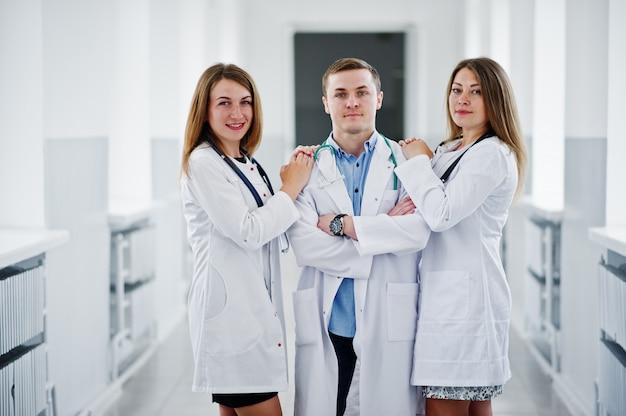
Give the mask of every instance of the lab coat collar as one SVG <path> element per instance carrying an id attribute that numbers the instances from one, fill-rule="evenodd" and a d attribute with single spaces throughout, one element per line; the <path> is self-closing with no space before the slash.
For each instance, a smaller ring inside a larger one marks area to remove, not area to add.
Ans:
<path id="1" fill-rule="evenodd" d="M 365 188 L 363 202 L 361 209 L 361 215 L 375 215 L 381 202 L 388 183 L 394 172 L 394 165 L 390 159 L 391 149 L 382 141 L 384 140 L 376 130 L 368 141 L 372 144 L 373 153 Z M 318 186 L 325 189 L 342 213 L 353 215 L 352 203 L 348 195 L 343 178 L 336 165 L 334 153 L 330 151 L 320 152 L 317 164 L 320 174 L 318 180 Z M 336 144 L 330 135 L 326 144 Z"/>
<path id="2" fill-rule="evenodd" d="M 331 132 L 326 141 L 327 144 L 333 147 L 336 157 L 341 158 L 349 157 L 348 155 L 338 144 L 334 139 L 333 131 Z M 374 131 L 370 137 L 364 142 L 364 152 L 369 153 L 367 152 L 372 152 L 375 148 L 378 140 L 379 134 L 377 131 Z"/>

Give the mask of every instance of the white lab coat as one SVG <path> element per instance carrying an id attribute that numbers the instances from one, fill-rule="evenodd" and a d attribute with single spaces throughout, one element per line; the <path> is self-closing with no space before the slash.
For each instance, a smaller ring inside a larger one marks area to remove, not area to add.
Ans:
<path id="1" fill-rule="evenodd" d="M 293 296 L 296 327 L 295 416 L 328 416 L 336 414 L 337 381 L 337 359 L 327 332 L 333 300 L 344 276 L 354 278 L 356 313 L 356 333 L 353 344 L 358 358 L 357 368 L 348 399 L 346 415 L 377 416 L 384 415 L 415 416 L 418 406 L 417 389 L 409 384 L 417 313 L 418 288 L 417 275 L 418 252 L 426 245 L 430 231 L 419 215 L 389 217 L 385 215 L 399 200 L 403 189 L 394 190 L 393 164 L 390 158 L 390 150 L 380 135 L 373 153 L 363 194 L 361 216 L 353 218 L 359 241 L 328 235 L 317 228 L 318 216 L 330 213 L 345 213 L 353 215 L 352 203 L 342 179 L 335 180 L 338 174 L 331 151 L 321 151 L 308 184 L 295 202 L 301 217 L 288 231 L 298 264 L 303 267 L 297 289 Z M 391 142 L 398 164 L 405 160 L 397 143 Z M 419 398 L 420 413 L 423 404 Z"/>
<path id="2" fill-rule="evenodd" d="M 264 201 L 264 206 L 259 208 L 247 187 L 231 168 L 208 146 L 202 145 L 192 152 L 189 162 L 190 178 L 183 177 L 181 183 L 183 210 L 187 225 L 188 239 L 194 254 L 194 273 L 188 299 L 188 315 L 195 366 L 192 389 L 197 392 L 218 393 L 238 393 L 283 391 L 287 389 L 287 369 L 279 259 L 278 238 L 299 216 L 292 199 L 282 191 L 272 197 L 256 168 L 249 162 L 242 170 Z"/>
<path id="3" fill-rule="evenodd" d="M 510 292 L 500 257 L 500 243 L 502 232 L 517 185 L 517 172 L 515 155 L 499 139 L 493 137 L 476 144 L 464 155 L 444 186 L 439 177 L 451 162 L 465 149 L 444 153 L 438 149 L 431 163 L 426 156 L 418 156 L 399 166 L 396 171 L 414 202 L 433 231 L 427 246 L 423 251 L 420 272 L 421 285 L 420 306 L 413 365 L 412 383 L 419 386 L 482 386 L 503 385 L 510 377 L 508 348 L 511 301 Z"/>

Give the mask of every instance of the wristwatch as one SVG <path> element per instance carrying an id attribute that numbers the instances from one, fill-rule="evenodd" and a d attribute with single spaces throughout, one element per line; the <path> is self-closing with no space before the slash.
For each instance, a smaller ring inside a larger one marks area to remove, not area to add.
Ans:
<path id="1" fill-rule="evenodd" d="M 331 221 L 329 227 L 331 232 L 336 236 L 344 236 L 343 230 L 344 226 L 344 224 L 343 217 L 347 215 L 348 214 L 337 214 Z"/>

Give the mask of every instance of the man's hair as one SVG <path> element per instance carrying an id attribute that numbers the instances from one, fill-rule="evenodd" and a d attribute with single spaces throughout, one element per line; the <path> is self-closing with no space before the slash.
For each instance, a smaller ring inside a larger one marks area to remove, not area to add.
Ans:
<path id="1" fill-rule="evenodd" d="M 356 58 L 341 58 L 334 62 L 325 72 L 322 79 L 322 84 L 323 96 L 326 96 L 326 90 L 329 76 L 336 73 L 348 70 L 363 69 L 367 69 L 372 75 L 373 80 L 376 86 L 377 93 L 381 92 L 381 83 L 378 71 L 371 65 L 362 59 Z"/>

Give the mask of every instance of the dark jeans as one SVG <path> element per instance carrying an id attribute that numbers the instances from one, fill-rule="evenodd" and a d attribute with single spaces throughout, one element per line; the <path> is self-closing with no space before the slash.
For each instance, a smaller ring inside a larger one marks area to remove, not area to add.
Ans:
<path id="1" fill-rule="evenodd" d="M 336 416 L 343 416 L 346 408 L 346 401 L 353 375 L 357 358 L 353 346 L 353 338 L 348 338 L 329 333 L 338 361 L 338 383 L 337 406 Z"/>

